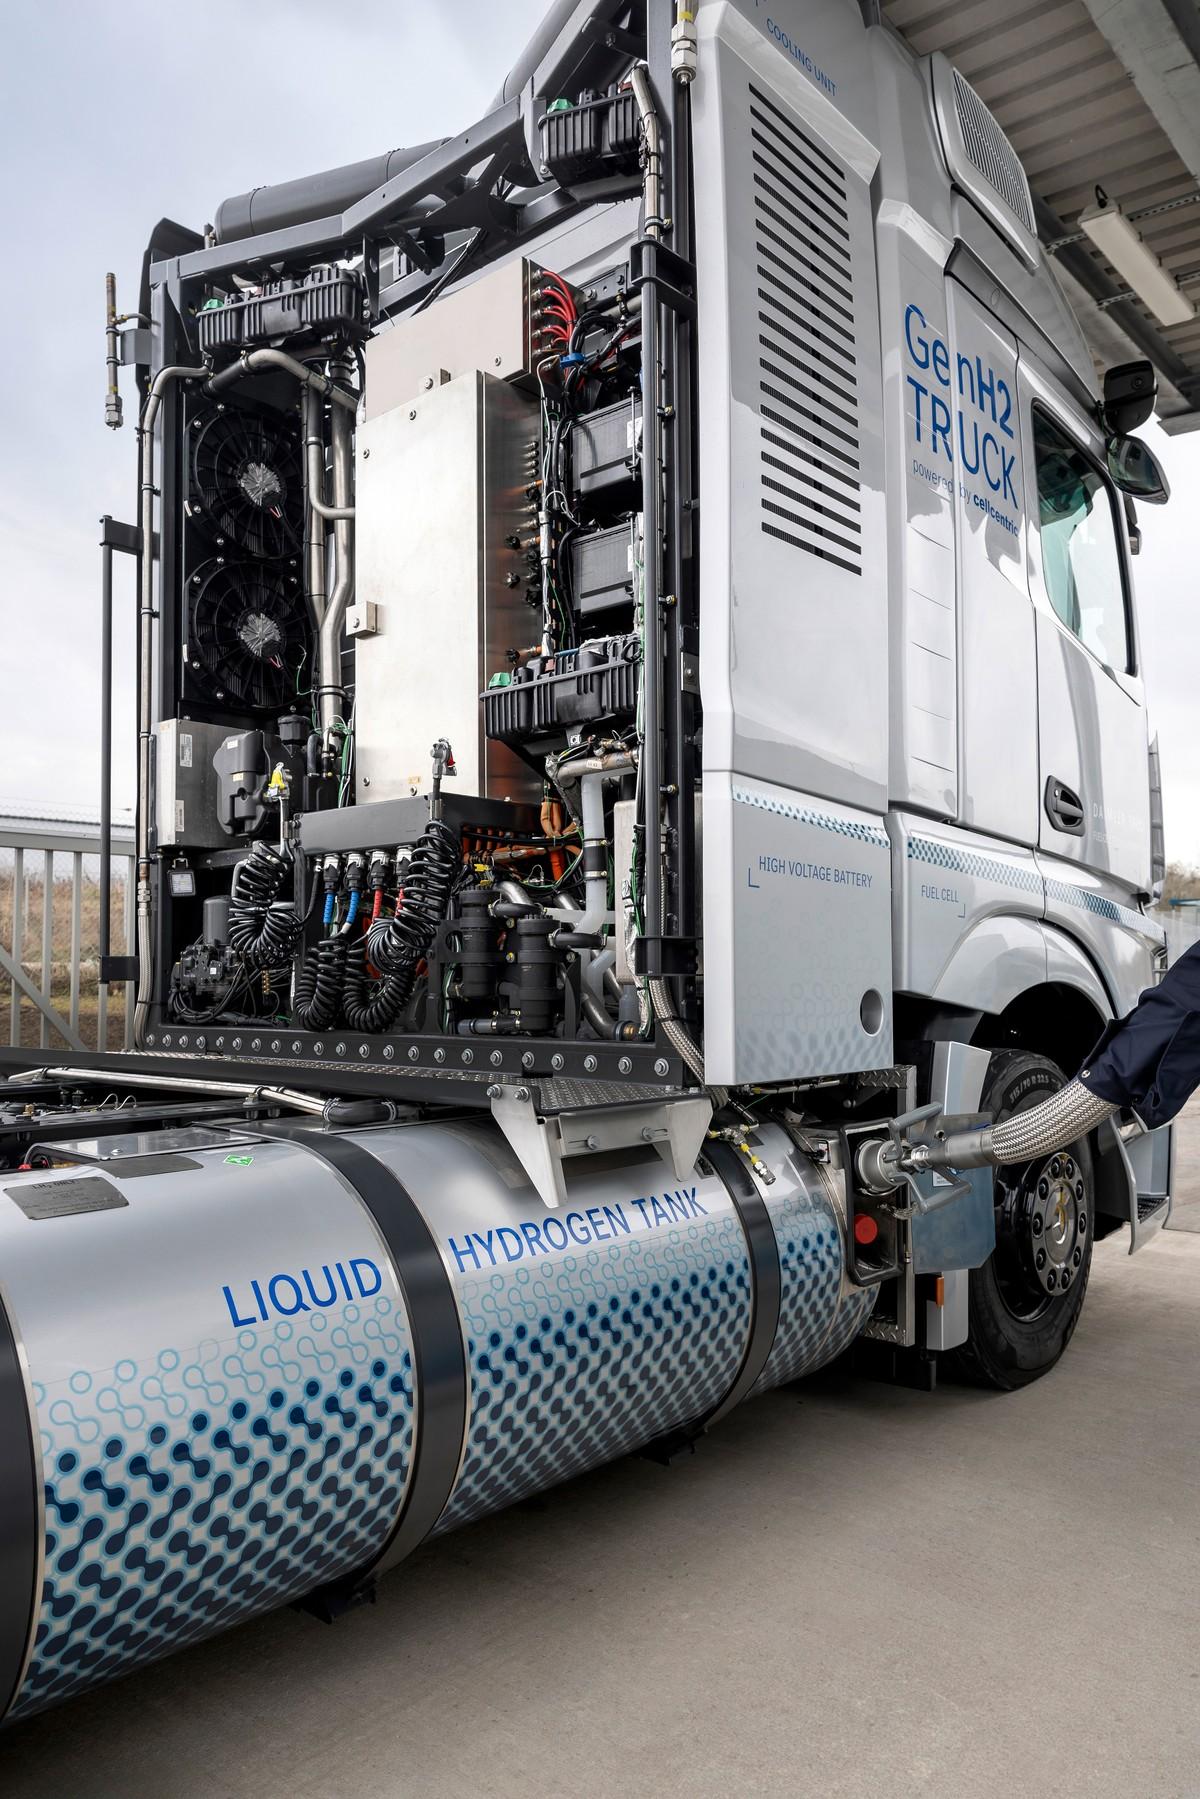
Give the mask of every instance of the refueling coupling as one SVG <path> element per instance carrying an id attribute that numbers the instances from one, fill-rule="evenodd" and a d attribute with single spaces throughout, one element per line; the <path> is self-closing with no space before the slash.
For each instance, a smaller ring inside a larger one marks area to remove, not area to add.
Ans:
<path id="1" fill-rule="evenodd" d="M 870 1192 L 885 1193 L 901 1186 L 909 1176 L 930 1172 L 964 1171 L 985 1166 L 1019 1164 L 1049 1155 L 1085 1135 L 1118 1109 L 1114 1103 L 1096 1096 L 1076 1078 L 1040 1105 L 1010 1116 L 998 1124 L 973 1124 L 955 1129 L 940 1128 L 938 1108 L 929 1106 L 899 1121 L 894 1136 L 869 1140 L 858 1151 L 855 1168 L 859 1179 Z"/>

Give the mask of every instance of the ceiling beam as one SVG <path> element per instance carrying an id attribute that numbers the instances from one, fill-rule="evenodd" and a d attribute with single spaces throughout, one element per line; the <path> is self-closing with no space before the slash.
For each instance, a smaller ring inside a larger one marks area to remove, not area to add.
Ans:
<path id="1" fill-rule="evenodd" d="M 1200 182 L 1200 20 L 1194 0 L 1082 0 L 1087 11 L 1133 81 L 1134 86 L 1190 173 Z"/>

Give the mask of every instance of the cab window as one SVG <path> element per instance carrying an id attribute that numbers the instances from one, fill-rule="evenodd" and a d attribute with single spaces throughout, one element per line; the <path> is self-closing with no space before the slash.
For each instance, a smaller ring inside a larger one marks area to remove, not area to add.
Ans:
<path id="1" fill-rule="evenodd" d="M 1041 551 L 1045 587 L 1053 610 L 1065 626 L 1109 669 L 1130 672 L 1130 654 L 1125 587 L 1112 489 L 1104 475 L 1079 446 L 1040 410 L 1034 409 L 1034 435 Z"/>

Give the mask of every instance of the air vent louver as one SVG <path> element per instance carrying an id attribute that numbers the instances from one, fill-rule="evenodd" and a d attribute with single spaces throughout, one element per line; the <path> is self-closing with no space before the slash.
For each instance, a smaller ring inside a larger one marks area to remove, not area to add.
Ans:
<path id="1" fill-rule="evenodd" d="M 843 170 L 786 112 L 751 84 L 749 108 L 755 227 L 759 409 L 761 421 L 762 532 L 857 575 L 862 572 L 859 472 L 859 401 L 856 371 L 854 288 L 846 184 Z"/>
<path id="2" fill-rule="evenodd" d="M 1005 134 L 990 111 L 973 88 L 958 71 L 953 70 L 955 113 L 968 159 L 1027 231 L 1034 234 L 1035 224 L 1029 188 L 1023 168 Z"/>

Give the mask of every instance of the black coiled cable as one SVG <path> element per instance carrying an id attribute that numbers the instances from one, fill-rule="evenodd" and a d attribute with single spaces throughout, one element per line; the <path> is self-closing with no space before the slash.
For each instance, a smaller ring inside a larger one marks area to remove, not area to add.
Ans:
<path id="1" fill-rule="evenodd" d="M 403 872 L 403 902 L 395 917 L 375 921 L 367 938 L 371 962 L 386 976 L 414 967 L 428 951 L 438 925 L 447 915 L 450 898 L 462 870 L 461 846 L 457 835 L 441 820 L 429 821 Z"/>
<path id="2" fill-rule="evenodd" d="M 277 897 L 293 867 L 291 854 L 259 841 L 254 844 L 249 855 L 237 864 L 232 878 L 228 935 L 229 944 L 247 970 L 274 969 L 290 961 L 301 928 L 292 903 Z"/>
<path id="3" fill-rule="evenodd" d="M 329 1029 L 336 1023 L 341 1003 L 348 947 L 346 938 L 340 934 L 319 941 L 308 954 L 296 978 L 293 1011 L 294 1020 L 305 1029 L 320 1031 Z"/>
<path id="4" fill-rule="evenodd" d="M 346 1024 L 352 1029 L 368 1033 L 387 1031 L 411 996 L 418 961 L 414 957 L 373 984 L 369 979 L 366 968 L 367 940 L 360 935 L 349 947 L 345 965 L 343 1016 Z"/>

